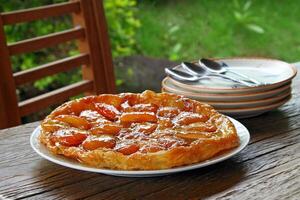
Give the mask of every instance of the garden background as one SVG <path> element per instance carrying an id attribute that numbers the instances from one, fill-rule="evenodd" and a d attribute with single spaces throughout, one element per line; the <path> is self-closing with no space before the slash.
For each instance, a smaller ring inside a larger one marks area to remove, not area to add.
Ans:
<path id="1" fill-rule="evenodd" d="M 215 57 L 254 56 L 275 58 L 290 62 L 300 61 L 300 40 L 298 36 L 300 29 L 300 0 L 179 0 L 103 0 L 108 24 L 115 69 L 118 92 L 139 92 L 145 89 L 160 90 L 160 82 L 164 75 L 163 68 L 184 60 L 193 60 L 203 57 Z M 70 16 L 61 16 L 42 20 L 5 27 L 8 43 L 67 29 L 71 27 L 72 21 Z M 12 57 L 13 68 L 14 72 L 34 67 L 44 63 L 77 54 L 75 43 L 71 42 L 36 52 Z M 23 100 L 72 83 L 81 79 L 79 69 L 47 77 L 30 84 L 17 88 L 19 99 Z M 0 12 L 4 12 L 63 2 L 66 0 L 0 0 Z M 24 122 L 34 121 L 50 112 L 51 108 L 23 119 Z"/>

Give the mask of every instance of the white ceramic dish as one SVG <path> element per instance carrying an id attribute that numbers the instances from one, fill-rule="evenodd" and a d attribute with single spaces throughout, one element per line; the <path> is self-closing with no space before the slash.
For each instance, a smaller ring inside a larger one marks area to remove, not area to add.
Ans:
<path id="1" fill-rule="evenodd" d="M 244 118 L 252 117 L 260 115 L 264 113 L 275 109 L 281 106 L 291 99 L 291 95 L 279 101 L 269 105 L 264 106 L 260 106 L 251 108 L 231 109 L 217 109 L 218 111 L 222 113 L 239 119 Z"/>
<path id="2" fill-rule="evenodd" d="M 162 82 L 163 90 L 163 91 L 168 92 L 174 93 L 179 95 L 183 95 L 200 101 L 205 101 L 205 102 L 209 101 L 213 102 L 214 101 L 221 102 L 219 101 L 226 102 L 231 102 L 250 101 L 259 100 L 274 97 L 283 92 L 291 89 L 290 87 L 290 83 L 288 83 L 278 88 L 272 90 L 257 92 L 241 94 L 234 93 L 223 94 L 201 93 L 197 93 L 186 91 L 183 89 L 169 82 L 168 79 L 164 79 L 166 80 Z"/>
<path id="3" fill-rule="evenodd" d="M 215 108 L 218 109 L 235 109 L 248 108 L 252 108 L 256 107 L 269 105 L 277 102 L 291 95 L 291 90 L 287 90 L 273 97 L 268 98 L 259 100 L 249 101 L 230 102 L 225 102 L 227 101 L 221 102 L 216 102 L 211 101 L 204 102 L 208 104 L 209 104 Z M 186 97 L 193 99 L 192 97 L 188 96 Z M 196 98 L 195 100 L 197 100 Z"/>
<path id="4" fill-rule="evenodd" d="M 84 165 L 80 163 L 66 158 L 62 156 L 52 154 L 48 150 L 44 145 L 40 144 L 38 139 L 40 132 L 40 126 L 35 129 L 32 134 L 30 140 L 31 147 L 42 157 L 54 163 L 67 167 L 84 171 L 99 173 L 116 176 L 133 177 L 146 177 L 161 176 L 195 169 L 203 167 L 217 163 L 227 159 L 235 155 L 241 151 L 249 142 L 250 136 L 249 132 L 246 127 L 236 120 L 231 118 L 230 119 L 234 124 L 237 130 L 238 135 L 240 139 L 240 146 L 203 162 L 186 166 L 162 170 L 133 171 L 116 170 L 102 169 L 92 167 Z"/>
<path id="5" fill-rule="evenodd" d="M 294 77 L 296 76 L 297 71 L 295 67 L 288 63 L 278 60 L 263 58 L 230 58 L 226 59 L 217 59 L 217 61 L 225 62 L 229 66 L 230 70 L 244 74 L 257 80 L 268 84 L 264 85 L 255 87 L 246 87 L 238 85 L 230 81 L 226 81 L 223 79 L 216 79 L 216 78 L 204 80 L 187 84 L 179 82 L 169 78 L 173 84 L 190 91 L 196 92 L 217 93 L 243 93 L 264 91 L 272 89 L 283 85 L 288 82 Z M 232 77 L 239 78 L 229 72 L 227 75 Z M 174 68 L 180 70 L 183 68 L 179 65 Z"/>

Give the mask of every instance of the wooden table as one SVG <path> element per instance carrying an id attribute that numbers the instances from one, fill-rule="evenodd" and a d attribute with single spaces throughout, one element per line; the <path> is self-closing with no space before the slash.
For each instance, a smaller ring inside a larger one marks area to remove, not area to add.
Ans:
<path id="1" fill-rule="evenodd" d="M 228 160 L 218 164 L 200 169 L 168 176 L 152 178 L 123 178 L 79 171 L 57 165 L 46 160 L 37 155 L 31 148 L 29 142 L 30 135 L 39 122 L 32 123 L 0 131 L 0 194 L 4 197 L 15 199 L 125 199 L 137 198 L 142 199 L 182 199 L 187 198 L 206 199 L 300 199 L 300 79 L 299 75 L 293 83 L 293 98 L 286 104 L 278 109 L 254 118 L 239 120 L 250 130 L 251 136 L 250 144 L 239 154 Z"/>

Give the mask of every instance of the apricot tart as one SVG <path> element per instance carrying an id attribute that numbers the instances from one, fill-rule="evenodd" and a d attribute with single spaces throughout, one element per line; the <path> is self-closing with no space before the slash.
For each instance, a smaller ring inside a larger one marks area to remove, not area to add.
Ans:
<path id="1" fill-rule="evenodd" d="M 210 106 L 178 95 L 167 93 L 157 93 L 150 91 L 146 91 L 140 94 L 126 93 L 117 95 L 105 94 L 97 96 L 90 96 L 67 102 L 56 109 L 41 123 L 42 130 L 39 139 L 52 153 L 65 156 L 94 167 L 127 170 L 150 170 L 165 169 L 199 162 L 210 158 L 222 151 L 233 148 L 239 145 L 239 140 L 234 125 L 227 117 L 219 113 Z"/>

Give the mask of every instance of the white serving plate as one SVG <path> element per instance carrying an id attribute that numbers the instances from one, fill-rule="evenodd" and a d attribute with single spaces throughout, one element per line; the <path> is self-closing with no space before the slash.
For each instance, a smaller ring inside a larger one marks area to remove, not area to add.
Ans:
<path id="1" fill-rule="evenodd" d="M 143 170 L 136 171 L 114 170 L 107 169 L 103 169 L 91 167 L 61 156 L 50 153 L 46 147 L 40 143 L 38 138 L 41 130 L 40 126 L 36 128 L 33 132 L 31 136 L 30 141 L 31 146 L 37 154 L 38 154 L 42 157 L 52 162 L 66 167 L 84 171 L 99 173 L 116 176 L 133 177 L 146 177 L 161 176 L 191 170 L 196 169 L 217 163 L 227 159 L 235 155 L 245 148 L 249 142 L 250 136 L 249 132 L 246 127 L 236 120 L 232 118 L 229 119 L 234 123 L 237 130 L 238 135 L 240 140 L 240 144 L 238 147 L 228 151 L 220 155 L 214 157 L 210 159 L 196 164 L 168 169 L 160 170 L 149 170 L 141 171 Z"/>
<path id="2" fill-rule="evenodd" d="M 275 89 L 265 91 L 244 93 L 245 94 L 231 93 L 222 94 L 218 93 L 215 94 L 211 93 L 196 93 L 188 91 L 185 90 L 171 83 L 167 80 L 162 82 L 162 85 L 163 91 L 168 92 L 174 93 L 179 95 L 183 95 L 196 100 L 208 102 L 208 101 L 215 102 L 231 102 L 250 101 L 259 100 L 274 97 L 283 92 L 291 90 L 290 83 L 290 82 Z"/>
<path id="3" fill-rule="evenodd" d="M 224 62 L 228 65 L 230 70 L 244 74 L 259 81 L 268 84 L 264 85 L 255 87 L 245 87 L 223 79 L 216 78 L 204 80 L 201 80 L 197 82 L 191 82 L 188 84 L 182 83 L 167 77 L 173 84 L 185 89 L 185 90 L 194 92 L 217 93 L 240 93 L 257 92 L 269 90 L 280 86 L 292 80 L 292 78 L 296 76 L 297 71 L 295 67 L 288 63 L 278 60 L 263 58 L 228 58 L 224 59 L 215 59 L 218 61 Z M 229 72 L 226 75 L 237 78 L 241 78 Z M 180 70 L 184 69 L 179 65 L 174 68 Z"/>

